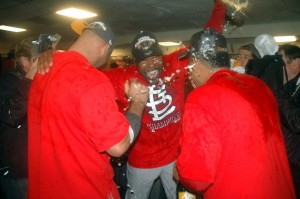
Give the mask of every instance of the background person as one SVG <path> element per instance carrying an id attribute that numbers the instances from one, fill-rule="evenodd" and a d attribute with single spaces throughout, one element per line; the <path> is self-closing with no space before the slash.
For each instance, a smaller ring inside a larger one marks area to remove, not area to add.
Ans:
<path id="1" fill-rule="evenodd" d="M 16 64 L 15 57 L 15 53 L 16 55 L 15 49 L 11 49 L 7 54 L 6 58 L 2 60 L 0 61 L 2 61 L 2 65 L 1 74 L 4 75 L 5 73 L 10 71 L 10 72 L 15 70 Z"/>
<path id="2" fill-rule="evenodd" d="M 253 43 L 247 43 L 249 44 L 242 45 L 239 49 L 239 55 L 237 59 L 233 64 L 233 67 L 230 69 L 240 73 L 245 73 L 245 67 L 247 64 L 249 60 L 256 59 L 260 59 L 260 55 Z"/>
<path id="3" fill-rule="evenodd" d="M 293 45 L 285 45 L 284 48 L 281 48 L 280 53 L 282 54 L 286 69 L 287 73 L 287 82 L 283 85 L 282 89 L 276 91 L 275 95 L 278 103 L 282 128 L 286 146 L 287 153 L 292 174 L 295 189 L 297 198 L 300 198 L 300 47 Z"/>
<path id="4" fill-rule="evenodd" d="M 28 95 L 31 82 L 37 70 L 37 55 L 34 50 L 34 46 L 32 44 L 32 40 L 28 39 L 25 39 L 18 43 L 14 52 L 17 53 L 12 57 L 15 57 L 16 65 L 13 70 L 7 70 L 4 75 L 0 79 L 0 127 L 1 131 L 0 136 L 0 160 L 1 171 L 0 180 L 2 188 L 4 191 L 6 199 L 25 199 L 27 194 L 27 176 L 28 178 L 27 143 L 27 125 Z"/>
<path id="5" fill-rule="evenodd" d="M 255 59 L 249 60 L 246 66 L 245 73 L 257 77 L 265 82 L 273 92 L 275 92 L 282 87 L 285 82 L 285 77 L 286 75 L 284 63 L 281 56 L 278 52 L 279 50 L 279 46 L 276 42 L 273 36 L 267 34 L 263 34 L 256 37 L 254 42 L 255 46 L 259 53 L 262 59 Z"/>
<path id="6" fill-rule="evenodd" d="M 300 168 L 300 153 L 298 153 L 300 144 L 300 140 L 299 131 L 300 127 L 299 118 L 300 118 L 299 113 L 297 89 L 297 76 L 299 76 L 300 66 L 299 58 L 300 56 L 299 47 L 294 45 L 288 44 L 278 46 L 273 37 L 269 35 L 263 34 L 255 38 L 255 43 L 260 52 L 263 57 L 262 59 L 257 59 L 251 60 L 248 69 L 254 69 L 247 72 L 263 80 L 266 84 L 273 92 L 277 100 L 280 116 L 281 125 L 285 141 L 285 144 L 291 170 L 296 194 L 299 198 L 300 193 L 299 188 L 300 187 L 299 183 L 300 176 L 299 172 Z"/>

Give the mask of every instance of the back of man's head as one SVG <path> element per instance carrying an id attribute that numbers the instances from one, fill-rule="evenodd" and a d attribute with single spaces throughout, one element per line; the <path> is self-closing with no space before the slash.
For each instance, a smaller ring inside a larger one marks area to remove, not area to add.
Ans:
<path id="1" fill-rule="evenodd" d="M 86 22 L 82 20 L 76 20 L 72 22 L 71 26 L 74 31 L 78 34 L 81 35 L 84 30 L 89 29 L 91 30 L 98 36 L 108 44 L 110 45 L 110 52 L 112 52 L 115 45 L 115 36 L 111 28 L 103 23 L 104 22 L 96 21 L 98 22 L 93 22 L 89 24 Z"/>
<path id="2" fill-rule="evenodd" d="M 89 60 L 93 65 L 98 66 L 106 62 L 106 60 L 111 54 L 115 45 L 115 36 L 110 27 L 106 25 L 102 22 L 93 22 L 89 24 L 86 22 L 82 20 L 76 20 L 72 22 L 71 26 L 74 31 L 81 36 L 72 46 L 70 49 L 73 50 L 80 49 L 82 54 L 88 58 L 90 58 L 94 56 L 92 55 L 97 55 L 94 57 L 97 57 L 102 60 L 89 59 Z M 106 50 L 105 53 L 100 49 L 105 46 Z M 101 47 L 99 45 L 102 43 Z M 90 31 L 85 31 L 88 30 Z M 80 41 L 82 42 L 77 42 Z"/>

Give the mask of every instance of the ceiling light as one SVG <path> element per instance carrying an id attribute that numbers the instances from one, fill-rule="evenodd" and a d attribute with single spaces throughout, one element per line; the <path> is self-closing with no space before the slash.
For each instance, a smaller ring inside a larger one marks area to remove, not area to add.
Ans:
<path id="1" fill-rule="evenodd" d="M 78 19 L 82 19 L 89 18 L 97 16 L 97 14 L 75 8 L 68 8 L 66 9 L 57 11 L 56 13 L 62 15 Z"/>
<path id="2" fill-rule="evenodd" d="M 293 42 L 297 40 L 298 39 L 294 36 L 278 36 L 274 37 L 275 41 L 278 42 Z"/>
<path id="3" fill-rule="evenodd" d="M 2 30 L 14 32 L 22 32 L 27 30 L 25 29 L 14 27 L 4 25 L 0 25 L 0 29 Z"/>
<path id="4" fill-rule="evenodd" d="M 159 42 L 159 45 L 164 46 L 176 46 L 180 45 L 180 43 L 176 42 Z"/>

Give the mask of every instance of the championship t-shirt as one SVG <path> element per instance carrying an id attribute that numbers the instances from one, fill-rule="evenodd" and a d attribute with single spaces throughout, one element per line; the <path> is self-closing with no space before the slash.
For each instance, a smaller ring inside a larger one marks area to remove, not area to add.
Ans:
<path id="1" fill-rule="evenodd" d="M 125 81 L 133 78 L 137 78 L 149 87 L 149 98 L 143 114 L 140 133 L 130 150 L 128 159 L 131 166 L 139 168 L 151 168 L 163 166 L 177 159 L 179 152 L 179 138 L 181 131 L 181 119 L 183 114 L 185 81 L 187 73 L 184 67 L 187 66 L 187 59 L 179 60 L 178 57 L 179 50 L 169 55 L 163 57 L 164 68 L 159 83 L 150 86 L 137 71 L 137 66 L 133 66 L 123 69 L 115 69 L 105 72 L 107 76 L 111 79 L 117 94 L 117 101 L 119 105 L 120 111 L 125 112 L 129 104 L 124 92 L 124 87 Z"/>
<path id="2" fill-rule="evenodd" d="M 53 61 L 54 65 L 47 74 L 43 75 L 37 74 L 32 83 L 29 100 L 29 199 L 46 198 L 72 199 L 119 198 L 117 188 L 113 180 L 113 171 L 109 162 L 109 157 L 105 151 L 125 138 L 128 133 L 129 125 L 124 115 L 118 111 L 118 107 L 115 101 L 115 92 L 108 78 L 99 71 L 90 65 L 86 59 L 81 55 L 75 52 L 69 51 L 55 53 Z"/>

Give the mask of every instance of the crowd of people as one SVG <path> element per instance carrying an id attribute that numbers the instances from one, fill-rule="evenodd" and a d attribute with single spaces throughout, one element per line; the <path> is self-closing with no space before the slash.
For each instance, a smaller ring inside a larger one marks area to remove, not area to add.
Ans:
<path id="1" fill-rule="evenodd" d="M 0 81 L 1 99 L 0 122 L 0 161 L 1 171 L 0 180 L 5 199 L 70 198 L 107 198 L 148 199 L 154 183 L 160 179 L 165 197 L 169 199 L 177 199 L 177 187 L 178 183 L 205 199 L 234 198 L 262 198 L 289 199 L 300 198 L 300 47 L 290 44 L 278 46 L 273 37 L 266 34 L 258 35 L 253 42 L 240 47 L 236 65 L 231 65 L 226 39 L 222 34 L 226 7 L 221 1 L 217 0 L 210 19 L 202 30 L 192 35 L 188 46 L 168 55 L 164 55 L 153 32 L 139 31 L 131 43 L 131 51 L 134 64 L 126 68 L 97 69 L 107 61 L 115 46 L 115 35 L 109 26 L 101 22 L 87 23 L 81 20 L 74 21 L 70 26 L 79 36 L 67 51 L 60 52 L 50 49 L 37 56 L 31 41 L 25 40 L 19 43 L 15 50 L 15 67 L 2 75 Z M 186 98 L 187 79 L 193 89 Z"/>

